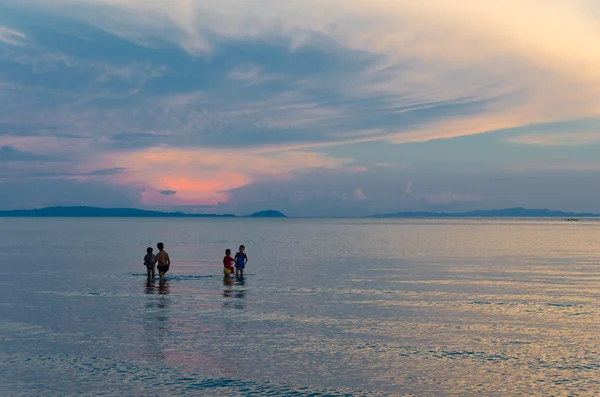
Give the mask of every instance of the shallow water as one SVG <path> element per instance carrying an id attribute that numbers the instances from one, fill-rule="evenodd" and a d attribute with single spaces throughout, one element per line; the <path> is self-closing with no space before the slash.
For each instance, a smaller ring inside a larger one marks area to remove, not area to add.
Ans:
<path id="1" fill-rule="evenodd" d="M 525 395 L 556 396 L 600 394 L 600 268 L 600 221 L 505 220 L 501 221 L 463 220 L 425 221 L 391 220 L 291 220 L 232 219 L 182 220 L 118 219 L 0 219 L 0 263 L 0 396 L 87 395 L 320 396 L 400 395 L 415 396 Z M 163 240 L 174 264 L 166 283 L 147 283 L 142 262 L 147 246 Z M 220 263 L 224 250 L 245 243 L 249 259 L 246 279 L 223 281 Z"/>

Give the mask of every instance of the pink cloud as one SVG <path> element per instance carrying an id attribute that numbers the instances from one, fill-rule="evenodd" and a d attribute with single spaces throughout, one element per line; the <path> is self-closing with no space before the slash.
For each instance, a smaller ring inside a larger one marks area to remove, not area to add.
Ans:
<path id="1" fill-rule="evenodd" d="M 353 197 L 355 201 L 364 201 L 368 199 L 368 197 L 364 194 L 360 188 L 356 188 L 354 192 Z"/>
<path id="2" fill-rule="evenodd" d="M 344 170 L 353 161 L 348 159 L 338 159 L 319 153 L 294 151 L 273 153 L 254 153 L 248 150 L 237 149 L 233 150 L 221 149 L 188 149 L 152 148 L 146 150 L 120 153 L 106 156 L 103 162 L 113 167 L 121 167 L 128 170 L 110 177 L 115 183 L 141 186 L 145 188 L 142 197 L 143 203 L 147 205 L 215 205 L 229 200 L 228 191 L 245 186 L 259 180 L 289 179 L 296 173 L 317 169 Z M 161 194 L 166 189 L 177 193 L 167 195 Z"/>
<path id="3" fill-rule="evenodd" d="M 600 140 L 600 132 L 569 132 L 571 133 L 524 135 L 508 139 L 507 142 L 517 143 L 525 145 L 557 147 L 564 146 L 582 146 L 592 144 L 597 144 Z"/>

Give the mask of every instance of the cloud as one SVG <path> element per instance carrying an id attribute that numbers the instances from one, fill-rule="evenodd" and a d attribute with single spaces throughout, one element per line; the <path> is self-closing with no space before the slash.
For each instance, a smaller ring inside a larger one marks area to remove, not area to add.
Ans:
<path id="1" fill-rule="evenodd" d="M 413 191 L 412 185 L 412 181 L 409 180 L 406 184 L 405 190 L 404 191 L 406 195 L 407 196 L 412 199 L 414 199 L 418 198 L 417 194 Z"/>
<path id="2" fill-rule="evenodd" d="M 368 197 L 364 194 L 360 188 L 355 188 L 353 196 L 354 200 L 359 201 L 364 201 L 368 199 Z"/>
<path id="3" fill-rule="evenodd" d="M 19 46 L 25 44 L 27 39 L 25 35 L 17 31 L 11 29 L 7 27 L 0 25 L 0 42 L 11 45 L 15 45 Z"/>
<path id="4" fill-rule="evenodd" d="M 599 131 L 593 126 L 574 123 L 554 131 L 551 124 L 599 117 L 600 105 L 600 33 L 597 28 L 598 9 L 594 1 L 505 1 L 500 4 L 463 0 L 420 3 L 412 1 L 316 0 L 201 0 L 5 0 L 0 6 L 0 157 L 3 179 L 58 179 L 81 183 L 104 183 L 116 189 L 131 189 L 140 204 L 168 206 L 239 205 L 244 194 L 261 192 L 264 203 L 272 197 L 298 206 L 342 202 L 346 211 L 379 210 L 381 206 L 457 205 L 488 196 L 460 184 L 478 172 L 510 172 L 522 165 L 553 164 L 552 147 L 570 148 L 566 164 L 596 166 L 585 146 L 595 144 Z M 312 187 L 334 175 L 345 182 L 322 191 Z M 402 149 L 423 144 L 420 158 Z M 408 180 L 417 182 L 431 193 L 417 194 Z M 485 133 L 505 138 L 487 141 L 476 138 Z M 431 171 L 454 171 L 444 181 Z M 385 197 L 375 184 L 390 183 Z M 449 150 L 439 150 L 441 139 L 451 141 Z M 276 186 L 287 186 L 293 194 L 280 193 Z M 373 181 L 355 179 L 368 174 Z M 62 159 L 52 163 L 41 159 Z"/>
<path id="5" fill-rule="evenodd" d="M 407 165 L 403 164 L 385 163 L 375 163 L 374 166 L 384 168 L 389 168 L 404 167 Z"/>
<path id="6" fill-rule="evenodd" d="M 466 202 L 476 202 L 482 200 L 477 195 L 461 194 L 456 194 L 450 191 L 437 194 L 424 194 L 423 197 L 425 201 L 429 204 L 437 204 L 435 205 L 444 204 L 448 204 Z"/>
<path id="7" fill-rule="evenodd" d="M 17 180 L 0 181 L 0 188 L 2 195 L 0 202 L 0 209 L 6 210 L 19 208 L 23 209 L 38 208 L 47 206 L 70 205 L 86 205 L 104 207 L 139 207 L 139 191 L 136 187 L 124 186 L 119 186 L 99 181 L 81 181 L 49 178 L 51 179 Z"/>
<path id="8" fill-rule="evenodd" d="M 473 209 L 480 206 L 484 208 L 492 207 L 503 201 L 494 201 L 496 195 L 503 194 L 502 190 L 488 183 L 478 183 L 478 179 L 485 180 L 480 175 L 464 180 L 449 179 L 447 175 L 437 173 L 419 172 L 414 169 L 405 169 L 401 171 L 393 169 L 372 169 L 356 174 L 339 174 L 334 171 L 326 172 L 316 170 L 300 174 L 291 179 L 279 181 L 263 180 L 229 191 L 230 199 L 217 207 L 220 212 L 243 213 L 246 209 L 252 211 L 264 207 L 276 208 L 292 216 L 366 216 L 378 213 L 388 213 L 402 211 L 459 211 Z M 412 185 L 428 187 L 428 200 L 419 192 L 415 192 L 410 196 L 406 194 L 406 187 L 410 177 L 417 178 Z M 369 197 L 364 200 L 357 200 L 355 196 L 357 184 L 362 194 Z M 493 196 L 488 195 L 495 188 Z M 509 201 L 504 197 L 504 203 Z M 474 201 L 476 195 L 478 200 Z"/>
<path id="9" fill-rule="evenodd" d="M 516 166 L 507 166 L 507 170 L 519 171 L 517 170 L 538 171 L 572 171 L 585 172 L 600 171 L 600 162 L 596 161 L 588 161 L 590 162 L 583 161 L 559 159 L 554 159 L 553 161 L 547 162 L 524 162 Z"/>
<path id="10" fill-rule="evenodd" d="M 540 77 L 529 53 L 508 50 L 502 42 L 516 39 L 500 28 L 507 22 L 497 18 L 496 10 L 486 6 L 476 6 L 477 11 L 490 25 L 475 24 L 471 28 L 486 34 L 465 36 L 458 30 L 446 31 L 434 23 L 444 14 L 452 24 L 473 24 L 471 7 L 448 8 L 443 2 L 437 7 L 416 7 L 409 2 L 366 6 L 361 2 L 327 2 L 323 5 L 297 3 L 292 7 L 281 2 L 270 2 L 271 9 L 263 2 L 232 6 L 213 2 L 176 1 L 167 8 L 161 2 L 96 2 L 93 9 L 87 2 L 74 2 L 76 13 L 84 15 L 90 23 L 67 24 L 73 33 L 59 35 L 46 27 L 29 33 L 54 52 L 51 71 L 61 67 L 80 70 L 78 87 L 89 93 L 98 82 L 111 89 L 95 100 L 84 100 L 88 110 L 83 112 L 75 106 L 47 112 L 46 122 L 61 117 L 102 134 L 109 143 L 152 147 L 166 139 L 175 145 L 248 146 L 291 144 L 322 145 L 381 140 L 408 142 L 471 134 L 556 118 L 557 114 L 547 82 L 550 72 L 543 70 L 538 82 L 522 73 L 509 77 L 503 67 L 519 67 Z M 136 38 L 149 36 L 157 24 L 164 24 L 162 28 L 179 29 L 186 35 L 202 35 L 204 42 L 210 42 L 208 53 L 185 53 L 176 49 L 190 38 L 166 45 L 143 44 L 121 30 L 136 28 Z M 585 94 L 582 103 L 569 109 L 573 114 L 586 110 L 593 96 L 579 88 L 572 93 Z M 555 21 L 555 8 L 549 7 L 539 19 L 546 25 Z M 151 24 L 139 22 L 130 12 L 138 8 L 146 11 Z M 331 12 L 338 9 L 365 25 L 350 24 Z M 269 17 L 274 11 L 292 19 L 299 29 L 286 28 L 286 19 Z M 94 54 L 80 49 L 92 39 L 99 48 Z M 65 72 L 64 77 L 52 81 L 72 84 L 74 74 Z M 99 7 L 114 19 L 102 19 L 91 12 Z M 427 37 L 418 26 L 422 24 L 437 26 Z M 337 29 L 325 28 L 316 23 L 331 18 Z M 37 52 L 15 58 L 23 62 L 40 56 Z M 485 39 L 490 40 L 484 51 L 471 51 Z M 109 109 L 92 104 L 112 102 L 119 105 Z M 57 48 L 48 38 L 59 37 L 64 44 Z M 171 27 L 159 15 L 166 15 L 177 24 Z M 367 31 L 364 26 L 385 32 L 383 36 Z M 498 66 L 494 57 L 500 57 L 509 64 Z M 442 40 L 432 52 L 433 38 Z M 157 125 L 158 130 L 148 132 L 147 125 Z M 419 45 L 405 45 L 419 39 L 425 40 Z M 366 136 L 356 137 L 364 131 L 377 131 Z M 115 57 L 116 51 L 133 55 Z M 451 41 L 451 47 L 442 46 L 443 41 Z M 324 12 L 315 20 L 316 9 Z M 550 112 L 536 104 L 552 107 Z M 463 42 L 467 48 L 454 48 Z M 485 59 L 492 52 L 489 65 Z M 507 13 L 511 6 L 500 9 Z M 126 17 L 132 20 L 117 22 Z"/>
<path id="11" fill-rule="evenodd" d="M 271 154 L 254 153 L 250 150 L 200 149 L 179 149 L 164 147 L 159 147 L 138 151 L 127 152 L 106 156 L 105 161 L 126 168 L 129 172 L 121 173 L 114 178 L 116 183 L 137 185 L 147 188 L 141 196 L 146 205 L 164 205 L 168 203 L 175 205 L 214 205 L 228 200 L 230 191 L 264 179 L 283 180 L 291 178 L 297 173 L 318 169 L 342 170 L 353 163 L 351 159 L 339 159 L 316 153 L 296 151 Z M 165 196 L 164 191 L 173 191 L 178 193 Z"/>
<path id="12" fill-rule="evenodd" d="M 170 195 L 175 195 L 177 192 L 173 190 L 160 190 L 159 193 L 163 195 L 169 196 Z"/>
<path id="13" fill-rule="evenodd" d="M 10 146 L 2 146 L 0 149 L 0 162 L 40 162 L 53 161 L 52 159 L 46 156 L 39 155 L 20 151 Z"/>
<path id="14" fill-rule="evenodd" d="M 126 171 L 127 169 L 123 167 L 112 167 L 114 168 L 109 168 L 96 170 L 82 174 L 82 175 L 89 176 L 104 176 L 118 174 Z"/>
<path id="15" fill-rule="evenodd" d="M 418 194 L 413 189 L 413 183 L 409 180 L 406 184 L 404 191 L 406 197 L 412 200 L 424 203 L 424 204 L 436 206 L 460 203 L 471 203 L 481 201 L 481 197 L 474 194 L 456 194 L 451 191 L 447 191 L 439 193 L 432 193 Z"/>
<path id="16" fill-rule="evenodd" d="M 547 134 L 525 135 L 507 139 L 508 142 L 534 146 L 562 147 L 563 146 L 579 146 L 600 144 L 600 129 L 599 131 L 586 133 L 581 132 L 557 134 Z"/>

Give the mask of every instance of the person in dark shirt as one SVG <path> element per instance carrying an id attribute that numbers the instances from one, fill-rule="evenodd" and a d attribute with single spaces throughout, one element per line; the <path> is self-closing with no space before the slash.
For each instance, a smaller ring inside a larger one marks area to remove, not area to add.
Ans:
<path id="1" fill-rule="evenodd" d="M 147 248 L 147 253 L 144 258 L 144 265 L 146 266 L 147 272 L 147 277 L 153 279 L 155 276 L 155 267 L 157 260 L 155 255 L 153 255 L 153 250 L 152 246 Z"/>

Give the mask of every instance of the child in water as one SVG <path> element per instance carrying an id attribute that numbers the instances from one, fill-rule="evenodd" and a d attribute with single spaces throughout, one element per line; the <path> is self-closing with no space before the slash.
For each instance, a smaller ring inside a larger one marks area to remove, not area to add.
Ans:
<path id="1" fill-rule="evenodd" d="M 239 251 L 235 256 L 235 260 L 236 276 L 240 276 L 243 277 L 246 264 L 248 262 L 248 258 L 244 251 L 245 251 L 245 246 L 240 244 Z"/>
<path id="2" fill-rule="evenodd" d="M 154 278 L 155 276 L 155 265 L 157 261 L 156 257 L 153 253 L 153 249 L 152 247 L 148 247 L 146 253 L 147 251 L 147 253 L 144 258 L 144 265 L 146 266 L 148 279 L 149 278 Z"/>
<path id="3" fill-rule="evenodd" d="M 223 258 L 224 272 L 224 276 L 228 278 L 231 274 L 233 270 L 233 266 L 234 260 L 231 256 L 231 251 L 230 249 L 226 249 L 225 253 L 225 257 Z"/>
<path id="4" fill-rule="evenodd" d="M 158 268 L 160 280 L 164 280 L 165 273 L 169 271 L 170 264 L 170 259 L 168 253 L 164 249 L 164 244 L 160 241 L 157 245 L 159 252 L 156 257 L 158 264 L 157 268 Z"/>

